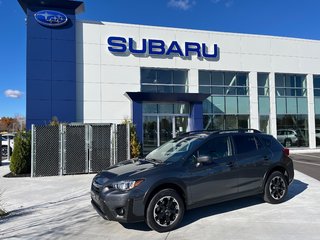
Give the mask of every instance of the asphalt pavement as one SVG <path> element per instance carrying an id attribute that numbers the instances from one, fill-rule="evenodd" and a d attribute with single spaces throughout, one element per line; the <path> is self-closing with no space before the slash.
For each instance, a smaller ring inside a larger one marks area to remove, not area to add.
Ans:
<path id="1" fill-rule="evenodd" d="M 320 180 L 320 153 L 295 153 L 290 155 L 294 162 L 294 166 L 295 170 L 297 170 L 305 174 L 318 180 Z M 320 240 L 320 235 L 319 238 Z"/>

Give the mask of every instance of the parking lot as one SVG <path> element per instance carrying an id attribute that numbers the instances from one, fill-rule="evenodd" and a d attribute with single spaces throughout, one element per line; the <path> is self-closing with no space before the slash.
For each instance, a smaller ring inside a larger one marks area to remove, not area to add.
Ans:
<path id="1" fill-rule="evenodd" d="M 188 211 L 179 229 L 168 233 L 159 233 L 152 231 L 143 223 L 121 225 L 116 222 L 110 222 L 102 219 L 91 207 L 89 189 L 93 175 L 80 175 L 57 177 L 27 178 L 3 178 L 2 176 L 9 172 L 8 162 L 4 160 L 4 165 L 0 167 L 0 188 L 2 193 L 1 204 L 11 213 L 7 217 L 0 219 L 0 239 L 118 239 L 142 240 L 147 239 L 236 239 L 273 239 L 319 239 L 320 217 L 320 209 L 317 202 L 320 197 L 320 185 L 318 180 L 296 171 L 295 179 L 289 190 L 287 201 L 279 205 L 272 205 L 265 203 L 257 196 L 214 205 Z"/>
<path id="2" fill-rule="evenodd" d="M 320 180 L 320 153 L 296 153 L 291 155 L 290 155 L 294 161 L 294 165 L 295 169 L 312 177 L 318 180 Z"/>

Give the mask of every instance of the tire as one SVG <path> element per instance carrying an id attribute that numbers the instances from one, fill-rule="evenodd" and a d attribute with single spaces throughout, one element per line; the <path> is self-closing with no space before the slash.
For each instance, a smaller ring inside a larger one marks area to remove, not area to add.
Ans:
<path id="1" fill-rule="evenodd" d="M 164 189 L 155 194 L 152 198 L 150 202 L 147 207 L 146 214 L 146 222 L 149 227 L 154 230 L 158 232 L 165 232 L 170 231 L 176 228 L 180 223 L 183 217 L 185 209 L 184 203 L 181 197 L 175 190 L 171 189 Z"/>
<path id="2" fill-rule="evenodd" d="M 288 190 L 288 183 L 286 177 L 281 172 L 275 171 L 268 178 L 265 184 L 264 191 L 264 200 L 269 203 L 273 204 L 277 204 L 283 202 L 287 194 Z"/>
<path id="3" fill-rule="evenodd" d="M 290 139 L 286 139 L 284 142 L 284 146 L 287 147 L 291 147 L 292 145 L 292 141 Z"/>

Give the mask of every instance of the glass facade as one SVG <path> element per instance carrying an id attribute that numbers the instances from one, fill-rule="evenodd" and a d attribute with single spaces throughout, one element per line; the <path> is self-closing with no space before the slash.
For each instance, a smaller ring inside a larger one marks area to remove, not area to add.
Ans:
<path id="1" fill-rule="evenodd" d="M 316 142 L 316 146 L 320 146 L 320 76 L 313 76 L 314 97 L 315 123 L 315 130 Z"/>
<path id="2" fill-rule="evenodd" d="M 258 84 L 257 82 L 258 88 L 258 101 L 259 117 L 259 121 L 260 131 L 268 133 L 270 133 L 270 123 L 269 119 L 270 111 L 270 107 L 269 86 L 269 73 L 258 73 L 257 78 Z"/>
<path id="3" fill-rule="evenodd" d="M 205 71 L 199 71 L 199 93 L 208 93 L 212 95 L 203 102 L 203 113 L 204 129 L 210 130 L 225 129 L 246 128 L 250 128 L 249 115 L 250 110 L 249 97 L 248 74 L 240 72 Z"/>
<path id="4" fill-rule="evenodd" d="M 309 146 L 308 123 L 308 111 L 307 100 L 306 79 L 306 75 L 282 74 L 275 74 L 276 98 L 277 120 L 277 137 L 280 142 L 287 147 L 305 147 Z"/>
<path id="5" fill-rule="evenodd" d="M 275 90 L 275 98 L 270 102 L 270 73 L 257 73 L 257 92 L 258 110 L 260 131 L 271 133 L 270 106 L 271 102 L 275 102 L 276 120 L 273 120 L 276 125 L 277 133 L 272 132 L 283 145 L 287 147 L 309 147 L 308 109 L 307 88 L 307 80 L 306 75 L 300 74 L 291 74 L 275 73 L 274 78 Z M 249 74 L 245 72 L 217 71 L 199 70 L 198 87 L 199 93 L 206 93 L 211 95 L 203 102 L 203 128 L 209 130 L 216 130 L 246 128 L 250 128 L 250 103 Z M 190 107 L 188 103 L 178 102 L 172 103 L 160 102 L 162 103 L 144 102 L 143 107 L 144 145 L 144 153 L 148 152 L 170 139 L 188 130 L 188 126 L 190 115 Z M 189 93 L 188 70 L 174 70 L 145 68 L 141 68 L 141 92 L 174 93 Z M 316 146 L 320 146 L 320 76 L 313 75 L 315 116 L 315 126 Z"/>
<path id="6" fill-rule="evenodd" d="M 145 68 L 141 68 L 141 92 L 145 92 L 168 93 L 188 93 L 188 70 L 175 70 L 161 69 Z"/>

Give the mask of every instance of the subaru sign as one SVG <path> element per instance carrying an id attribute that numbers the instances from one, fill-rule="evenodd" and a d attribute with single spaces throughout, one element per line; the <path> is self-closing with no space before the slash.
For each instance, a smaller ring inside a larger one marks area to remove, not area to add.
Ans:
<path id="1" fill-rule="evenodd" d="M 205 43 L 189 42 L 185 42 L 182 46 L 176 41 L 172 41 L 168 46 L 163 40 L 155 39 L 142 39 L 142 45 L 139 49 L 136 47 L 136 43 L 132 37 L 127 39 L 123 37 L 114 36 L 110 36 L 107 41 L 108 45 L 108 50 L 112 53 L 124 53 L 128 52 L 133 54 L 152 55 L 168 56 L 173 55 L 177 55 L 181 57 L 188 57 L 192 54 L 196 54 L 198 58 L 216 59 L 218 56 L 218 45 L 213 43 L 213 50 L 209 52 L 208 47 Z"/>
<path id="2" fill-rule="evenodd" d="M 67 23 L 68 19 L 66 15 L 60 12 L 51 10 L 41 10 L 43 11 L 38 11 L 38 12 L 34 14 L 35 20 L 42 25 L 50 27 L 58 27 L 63 25 Z"/>

